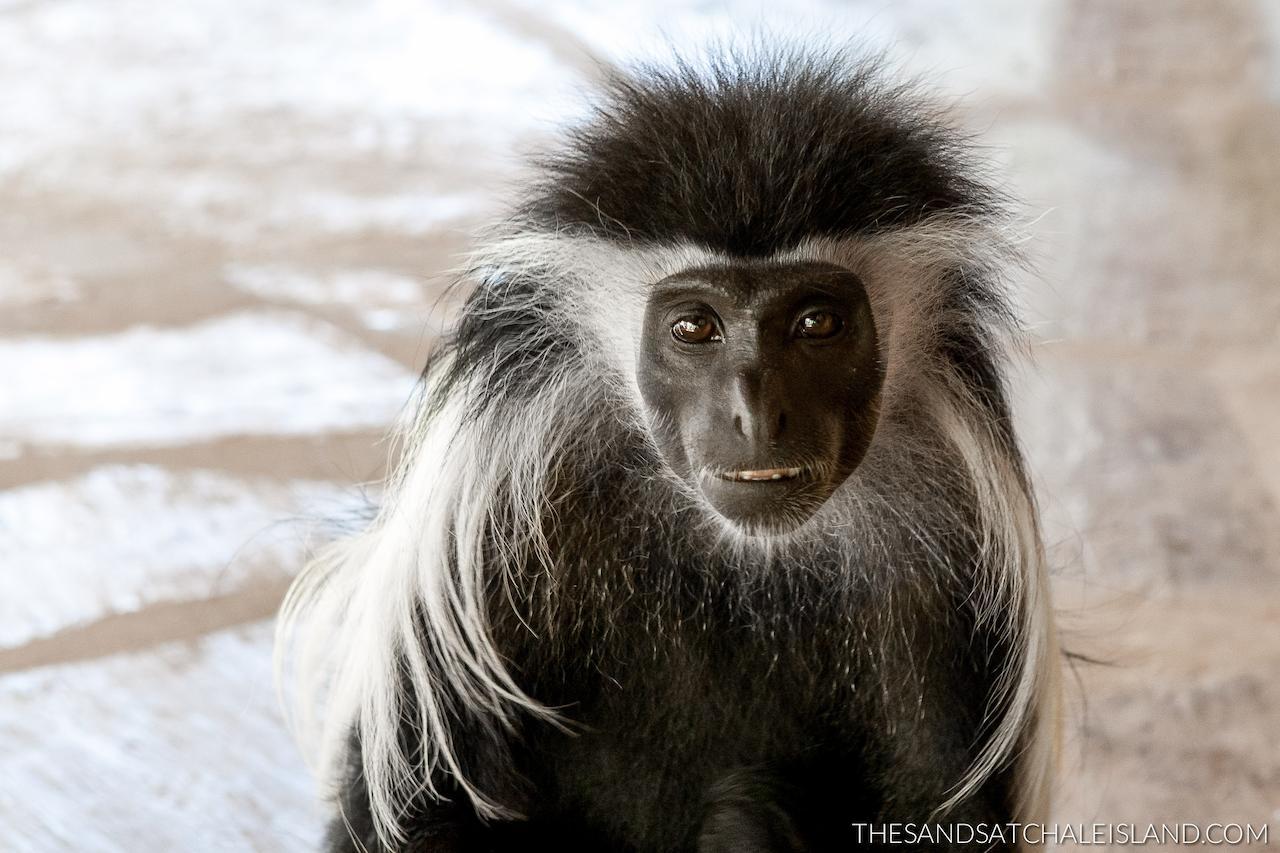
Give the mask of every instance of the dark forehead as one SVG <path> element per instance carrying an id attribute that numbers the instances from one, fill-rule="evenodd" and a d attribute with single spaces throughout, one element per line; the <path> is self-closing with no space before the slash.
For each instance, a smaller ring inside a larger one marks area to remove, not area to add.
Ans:
<path id="1" fill-rule="evenodd" d="M 789 296 L 799 291 L 811 291 L 824 293 L 837 298 L 861 287 L 855 274 L 846 268 L 825 261 L 795 261 L 791 262 L 736 262 L 700 266 L 681 271 L 655 283 L 654 292 L 658 295 L 668 295 L 678 292 L 709 292 L 721 295 L 739 303 L 754 303 Z"/>

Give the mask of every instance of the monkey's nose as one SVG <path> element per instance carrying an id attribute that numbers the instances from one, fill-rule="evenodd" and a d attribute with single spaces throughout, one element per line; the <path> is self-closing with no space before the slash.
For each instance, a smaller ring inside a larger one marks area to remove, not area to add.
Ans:
<path id="1" fill-rule="evenodd" d="M 746 383 L 740 383 L 733 404 L 733 424 L 736 434 L 751 444 L 764 446 L 777 441 L 786 429 L 787 415 L 779 400 L 769 394 L 750 393 L 751 389 L 744 387 Z"/>
<path id="2" fill-rule="evenodd" d="M 739 438 L 744 439 L 754 449 L 763 449 L 778 440 L 786 428 L 787 420 L 785 398 L 776 373 L 752 365 L 740 368 L 732 380 L 729 402 L 734 431 Z"/>
<path id="3" fill-rule="evenodd" d="M 751 443 L 766 444 L 777 440 L 786 428 L 786 413 L 782 411 L 775 412 L 756 412 L 744 410 L 734 415 L 734 427 L 737 434 Z"/>

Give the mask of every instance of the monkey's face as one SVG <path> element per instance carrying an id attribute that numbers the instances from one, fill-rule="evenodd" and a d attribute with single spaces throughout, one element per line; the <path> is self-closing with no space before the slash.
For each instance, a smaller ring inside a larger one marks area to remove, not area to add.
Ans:
<path id="1" fill-rule="evenodd" d="M 647 303 L 636 375 L 655 440 L 668 465 L 728 521 L 745 533 L 760 535 L 790 531 L 806 522 L 850 475 L 863 458 L 874 433 L 883 374 L 871 308 L 861 281 L 849 270 L 821 261 L 698 268 L 670 276 L 654 285 Z"/>

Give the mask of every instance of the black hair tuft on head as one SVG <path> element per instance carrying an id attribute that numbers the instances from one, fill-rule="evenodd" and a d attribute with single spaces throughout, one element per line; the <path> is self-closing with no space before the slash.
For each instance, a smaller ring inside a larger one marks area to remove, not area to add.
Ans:
<path id="1" fill-rule="evenodd" d="M 990 213 L 1000 208 L 1000 194 L 979 181 L 964 138 L 908 86 L 886 84 L 879 59 L 853 58 L 846 51 L 757 47 L 744 50 L 724 49 L 698 64 L 686 60 L 609 73 L 591 118 L 571 132 L 565 150 L 537 161 L 544 177 L 522 211 L 533 223 L 552 230 L 585 228 L 610 239 L 657 243 L 687 240 L 737 256 L 761 256 L 792 247 L 806 237 L 844 237 L 908 225 L 939 212 Z"/>

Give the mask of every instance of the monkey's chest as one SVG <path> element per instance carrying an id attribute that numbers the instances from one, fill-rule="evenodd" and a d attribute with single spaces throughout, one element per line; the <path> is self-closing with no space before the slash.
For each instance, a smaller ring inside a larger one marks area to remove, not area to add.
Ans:
<path id="1" fill-rule="evenodd" d="M 541 812 L 585 838 L 595 838 L 598 849 L 657 851 L 691 851 L 714 800 L 732 786 L 741 784 L 803 800 L 807 789 L 838 770 L 847 779 L 850 766 L 858 763 L 858 746 L 832 710 L 831 686 L 778 653 L 749 648 L 726 651 L 692 646 L 663 650 L 651 658 L 600 670 L 580 684 L 577 699 L 565 694 L 571 718 L 582 726 L 580 732 L 568 735 L 548 730 L 534 740 L 530 761 Z"/>

